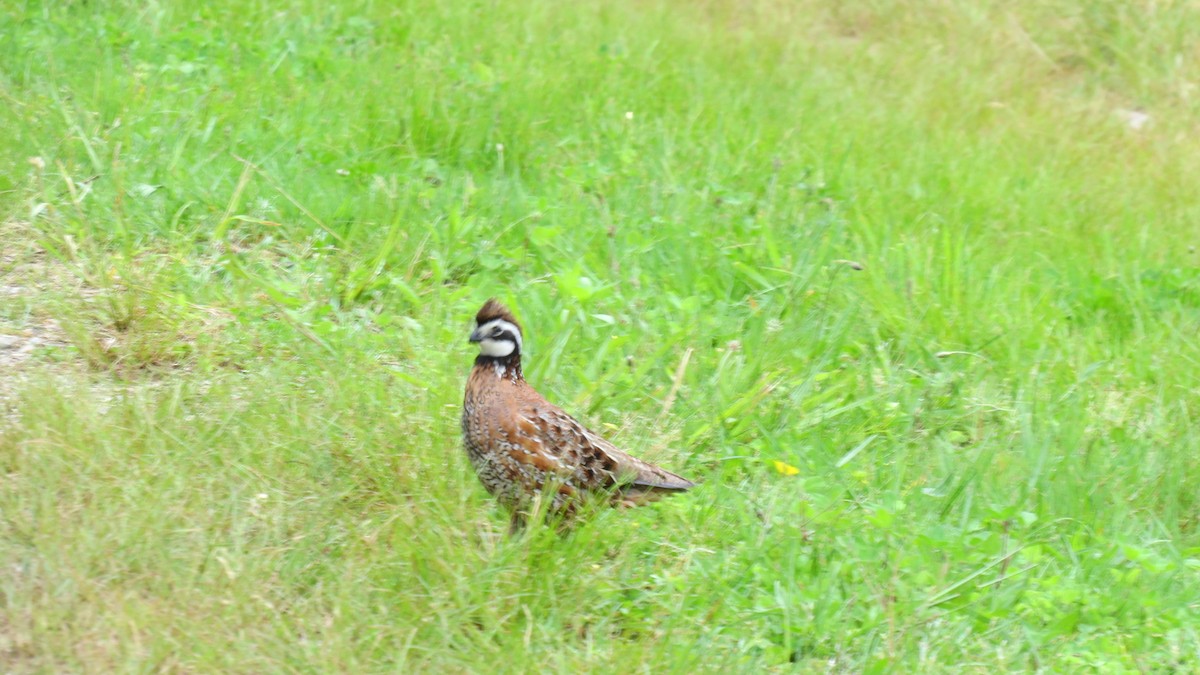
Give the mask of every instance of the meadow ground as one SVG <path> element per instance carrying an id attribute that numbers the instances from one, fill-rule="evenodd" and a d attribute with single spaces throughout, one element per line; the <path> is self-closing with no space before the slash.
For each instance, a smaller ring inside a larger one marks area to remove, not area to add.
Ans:
<path id="1" fill-rule="evenodd" d="M 209 0 L 203 3 L 8 1 L 0 23 L 0 670 L 7 672 L 747 672 L 1186 671 L 1200 669 L 1200 368 L 1199 11 L 1194 4 L 1067 0 L 983 1 L 429 2 Z M 473 311 L 491 294 L 511 303 L 526 324 L 529 379 L 547 395 L 628 449 L 703 482 L 693 493 L 636 511 L 602 513 L 566 539 L 544 529 L 509 541 L 505 518 L 474 479 L 459 443 L 458 408 L 473 349 L 464 342 Z"/>

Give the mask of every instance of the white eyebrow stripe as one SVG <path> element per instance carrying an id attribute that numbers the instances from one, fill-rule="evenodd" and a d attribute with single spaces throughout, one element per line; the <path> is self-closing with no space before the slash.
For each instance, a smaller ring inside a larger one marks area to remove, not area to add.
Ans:
<path id="1" fill-rule="evenodd" d="M 479 326 L 479 332 L 486 337 L 493 328 L 500 327 L 512 333 L 515 337 L 518 351 L 523 351 L 522 335 L 519 327 L 512 323 L 502 319 L 495 319 Z"/>

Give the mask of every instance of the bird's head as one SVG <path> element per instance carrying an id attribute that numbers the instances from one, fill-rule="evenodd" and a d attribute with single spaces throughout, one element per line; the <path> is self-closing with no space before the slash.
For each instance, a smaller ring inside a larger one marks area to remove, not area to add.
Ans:
<path id="1" fill-rule="evenodd" d="M 512 313 L 502 304 L 494 299 L 489 299 L 477 313 L 475 319 L 476 326 L 468 341 L 479 344 L 481 356 L 500 358 L 506 358 L 514 355 L 519 356 L 522 348 L 522 335 L 520 327 Z"/>

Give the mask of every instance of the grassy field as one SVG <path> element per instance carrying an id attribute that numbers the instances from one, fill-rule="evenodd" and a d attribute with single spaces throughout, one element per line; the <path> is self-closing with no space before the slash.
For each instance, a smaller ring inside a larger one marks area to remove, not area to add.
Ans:
<path id="1" fill-rule="evenodd" d="M 1200 9 L 1187 2 L 901 0 L 481 2 L 209 0 L 203 3 L 10 0 L 0 15 L 0 672 L 996 672 L 1182 672 L 1200 670 L 1200 89 Z M 511 304 L 526 325 L 526 376 L 545 394 L 624 447 L 703 483 L 694 492 L 640 510 L 602 513 L 566 539 L 543 527 L 516 541 L 471 471 L 459 441 L 458 408 L 474 350 L 465 342 L 473 311 L 492 294 Z"/>

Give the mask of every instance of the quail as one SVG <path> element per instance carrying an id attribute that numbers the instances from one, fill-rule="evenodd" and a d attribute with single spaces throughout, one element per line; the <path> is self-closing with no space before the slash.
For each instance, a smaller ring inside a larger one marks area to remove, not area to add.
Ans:
<path id="1" fill-rule="evenodd" d="M 600 498 L 615 506 L 638 506 L 666 494 L 685 491 L 694 486 L 694 482 L 625 453 L 548 401 L 524 380 L 521 367 L 522 333 L 519 323 L 504 305 L 490 298 L 475 315 L 475 327 L 469 338 L 480 350 L 466 384 L 461 423 L 465 448 L 474 469 L 485 488 L 512 513 L 512 533 L 523 528 L 531 506 L 540 494 L 549 500 L 548 511 L 569 522 L 584 501 Z"/>

